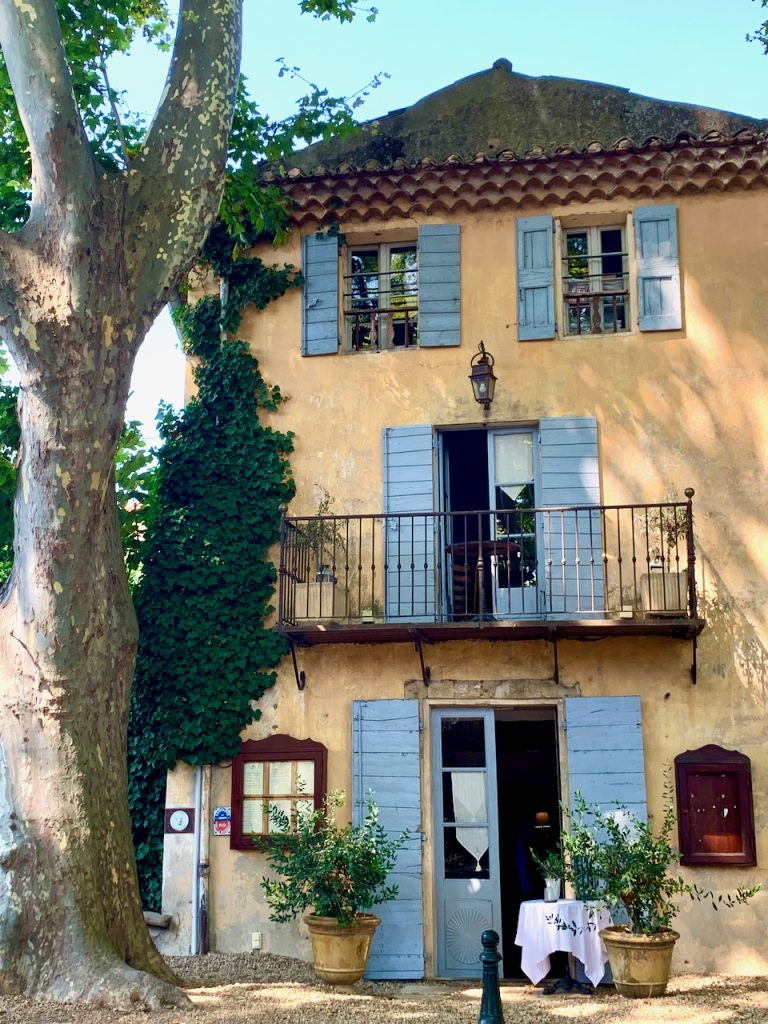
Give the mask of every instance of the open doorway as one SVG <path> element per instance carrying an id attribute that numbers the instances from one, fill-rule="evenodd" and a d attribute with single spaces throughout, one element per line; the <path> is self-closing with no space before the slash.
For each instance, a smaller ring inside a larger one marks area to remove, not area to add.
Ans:
<path id="1" fill-rule="evenodd" d="M 495 716 L 497 792 L 498 800 L 501 915 L 504 944 L 504 978 L 523 977 L 520 965 L 520 948 L 514 944 L 521 901 L 542 898 L 544 883 L 531 857 L 531 848 L 541 857 L 558 842 L 560 835 L 560 791 L 556 712 L 553 707 L 542 708 L 497 710 Z"/>

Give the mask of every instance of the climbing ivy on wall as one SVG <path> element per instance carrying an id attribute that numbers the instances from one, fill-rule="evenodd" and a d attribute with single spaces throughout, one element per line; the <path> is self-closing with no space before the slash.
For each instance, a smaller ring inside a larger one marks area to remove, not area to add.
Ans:
<path id="1" fill-rule="evenodd" d="M 239 256 L 233 239 L 221 225 L 213 231 L 203 252 L 203 263 L 228 284 L 229 292 L 224 310 L 218 296 L 209 296 L 174 311 L 187 353 L 194 357 L 197 394 L 179 415 L 166 408 L 161 415 L 156 497 L 148 528 L 142 575 L 134 594 L 140 633 L 129 725 L 129 793 L 140 882 L 145 909 L 160 909 L 165 774 L 179 759 L 198 766 L 230 758 L 239 752 L 241 730 L 261 715 L 255 703 L 275 680 L 274 670 L 285 650 L 283 640 L 265 626 L 277 576 L 267 550 L 279 537 L 280 506 L 290 501 L 294 491 L 287 458 L 292 438 L 260 423 L 259 410 L 274 410 L 282 400 L 278 388 L 265 383 L 246 343 L 234 339 L 247 304 L 262 308 L 300 282 L 293 267 L 269 268 L 258 259 Z M 222 324 L 228 339 L 221 340 Z"/>

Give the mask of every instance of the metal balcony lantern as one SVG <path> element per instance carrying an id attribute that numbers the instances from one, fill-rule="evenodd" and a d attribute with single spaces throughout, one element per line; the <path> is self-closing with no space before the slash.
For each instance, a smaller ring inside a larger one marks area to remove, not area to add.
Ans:
<path id="1" fill-rule="evenodd" d="M 496 380 L 493 370 L 494 358 L 491 353 L 486 352 L 483 341 L 481 341 L 477 352 L 471 359 L 471 371 L 469 378 L 472 385 L 475 400 L 483 406 L 484 410 L 488 411 L 493 400 Z"/>

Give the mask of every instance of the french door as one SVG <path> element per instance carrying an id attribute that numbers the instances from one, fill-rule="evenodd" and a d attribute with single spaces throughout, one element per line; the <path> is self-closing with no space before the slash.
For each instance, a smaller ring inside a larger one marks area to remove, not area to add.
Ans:
<path id="1" fill-rule="evenodd" d="M 501 912 L 494 712 L 490 709 L 432 709 L 436 890 L 438 975 L 446 977 L 468 977 L 481 975 L 480 952 L 482 931 L 492 928 L 501 935 Z"/>
<path id="2" fill-rule="evenodd" d="M 496 510 L 491 517 L 491 538 L 494 543 L 490 558 L 492 589 L 492 605 L 494 614 L 501 617 L 531 614 L 539 611 L 539 580 L 537 526 L 534 510 L 536 503 L 535 432 L 497 430 L 488 432 L 489 508 Z"/>

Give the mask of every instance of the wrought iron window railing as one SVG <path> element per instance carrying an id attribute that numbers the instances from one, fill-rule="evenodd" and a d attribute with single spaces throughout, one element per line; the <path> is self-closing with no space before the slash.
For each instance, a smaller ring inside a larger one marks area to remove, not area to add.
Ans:
<path id="1" fill-rule="evenodd" d="M 346 624 L 453 622 L 534 619 L 697 618 L 692 505 L 689 501 L 651 504 L 489 509 L 467 512 L 390 513 L 374 515 L 285 517 L 282 527 L 279 578 L 279 621 L 282 626 L 331 621 Z"/>

